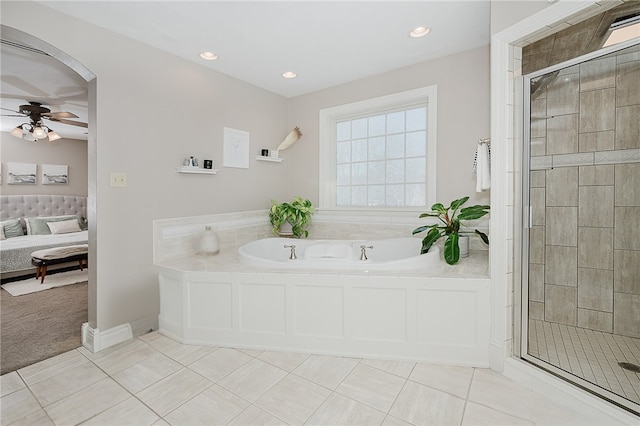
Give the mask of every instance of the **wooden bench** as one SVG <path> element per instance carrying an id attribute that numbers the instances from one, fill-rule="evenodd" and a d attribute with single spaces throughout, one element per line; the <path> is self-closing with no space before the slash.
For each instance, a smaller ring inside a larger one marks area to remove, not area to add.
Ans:
<path id="1" fill-rule="evenodd" d="M 84 244 L 85 245 L 66 246 L 40 250 L 31 253 L 32 261 L 32 265 L 36 266 L 36 279 L 41 278 L 41 284 L 44 283 L 48 265 L 52 265 L 78 261 L 81 270 L 88 265 L 88 245 Z"/>

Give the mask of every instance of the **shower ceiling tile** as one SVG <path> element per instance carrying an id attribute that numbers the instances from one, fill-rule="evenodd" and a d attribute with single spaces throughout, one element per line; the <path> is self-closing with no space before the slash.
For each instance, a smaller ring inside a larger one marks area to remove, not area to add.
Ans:
<path id="1" fill-rule="evenodd" d="M 607 89 L 597 90 L 580 93 L 580 133 L 610 130 L 615 128 L 616 119 L 615 115 L 615 89 L 611 88 Z"/>
<path id="2" fill-rule="evenodd" d="M 630 106 L 616 108 L 616 126 L 615 149 L 627 149 L 640 148 L 640 120 L 637 119 L 640 117 L 640 105 L 636 105 Z"/>
<path id="3" fill-rule="evenodd" d="M 623 106 L 636 105 L 640 104 L 640 61 L 635 61 L 631 62 L 628 62 L 618 65 L 617 81 L 616 86 L 617 90 L 616 95 L 617 106 Z"/>

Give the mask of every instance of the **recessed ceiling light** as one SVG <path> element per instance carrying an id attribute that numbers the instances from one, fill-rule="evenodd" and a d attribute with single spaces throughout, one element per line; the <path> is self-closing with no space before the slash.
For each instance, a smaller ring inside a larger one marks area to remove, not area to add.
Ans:
<path id="1" fill-rule="evenodd" d="M 209 60 L 214 60 L 218 59 L 218 57 L 215 53 L 211 52 L 203 52 L 199 55 L 202 59 Z"/>
<path id="2" fill-rule="evenodd" d="M 415 28 L 409 32 L 409 36 L 413 38 L 417 38 L 422 37 L 426 35 L 430 32 L 430 28 L 422 26 L 420 26 Z"/>
<path id="3" fill-rule="evenodd" d="M 291 71 L 287 71 L 287 72 L 282 73 L 282 75 L 284 78 L 291 79 L 296 77 L 297 75 L 296 73 Z"/>

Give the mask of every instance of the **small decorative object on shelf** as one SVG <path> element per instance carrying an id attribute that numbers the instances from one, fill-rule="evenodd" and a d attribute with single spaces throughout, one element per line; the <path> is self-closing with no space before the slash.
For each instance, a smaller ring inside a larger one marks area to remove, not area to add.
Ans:
<path id="1" fill-rule="evenodd" d="M 209 160 L 205 159 L 203 162 L 203 165 L 204 169 L 212 169 L 213 167 L 213 160 Z"/>
<path id="2" fill-rule="evenodd" d="M 217 233 L 213 230 L 211 226 L 205 226 L 205 230 L 201 237 L 200 251 L 198 254 L 207 256 L 216 255 L 219 253 L 220 249 L 219 237 Z"/>

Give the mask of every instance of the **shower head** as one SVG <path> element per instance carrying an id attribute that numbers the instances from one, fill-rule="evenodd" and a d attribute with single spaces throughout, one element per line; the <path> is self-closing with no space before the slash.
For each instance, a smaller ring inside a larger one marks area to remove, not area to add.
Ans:
<path id="1" fill-rule="evenodd" d="M 559 73 L 559 69 L 550 73 L 541 76 L 535 80 L 531 80 L 531 99 L 535 99 L 540 94 L 538 93 L 542 91 L 548 87 L 552 83 L 555 81 Z"/>

